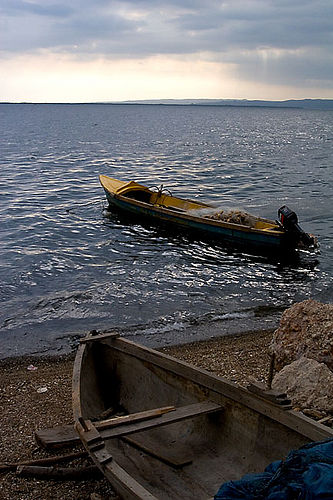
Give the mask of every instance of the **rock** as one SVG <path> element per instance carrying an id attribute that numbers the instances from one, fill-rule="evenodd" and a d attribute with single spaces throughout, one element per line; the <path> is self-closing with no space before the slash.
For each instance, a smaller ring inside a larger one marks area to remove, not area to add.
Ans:
<path id="1" fill-rule="evenodd" d="M 91 492 L 90 499 L 91 500 L 103 500 L 101 496 L 97 493 L 93 492 L 92 494 Z"/>
<path id="2" fill-rule="evenodd" d="M 300 303 L 295 304 L 284 312 L 281 318 L 279 327 L 274 333 L 270 348 L 270 352 L 275 355 L 275 367 L 278 371 L 284 366 L 303 356 L 314 359 L 321 363 L 325 363 L 329 369 L 333 371 L 333 304 L 324 304 L 311 300 L 307 300 Z"/>
<path id="3" fill-rule="evenodd" d="M 278 373 L 275 376 L 272 383 L 272 388 L 279 391 L 286 392 L 292 402 L 293 406 L 302 409 L 307 409 L 311 408 L 312 411 L 325 412 L 333 412 L 333 374 L 325 364 L 302 356 L 301 358 L 286 366 Z M 319 412 L 318 416 L 320 419 L 321 415 Z"/>
<path id="4" fill-rule="evenodd" d="M 326 412 L 320 411 L 316 409 L 306 408 L 302 410 L 302 413 L 312 418 L 313 419 L 318 421 L 326 416 Z"/>

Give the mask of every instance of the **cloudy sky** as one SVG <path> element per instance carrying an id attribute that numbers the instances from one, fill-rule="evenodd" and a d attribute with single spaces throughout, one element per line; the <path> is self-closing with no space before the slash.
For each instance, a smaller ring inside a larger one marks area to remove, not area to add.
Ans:
<path id="1" fill-rule="evenodd" d="M 0 101 L 73 102 L 166 98 L 243 98 L 252 99 L 333 98 L 333 0 L 234 0 L 226 1 L 204 0 L 66 0 L 0 0 Z"/>

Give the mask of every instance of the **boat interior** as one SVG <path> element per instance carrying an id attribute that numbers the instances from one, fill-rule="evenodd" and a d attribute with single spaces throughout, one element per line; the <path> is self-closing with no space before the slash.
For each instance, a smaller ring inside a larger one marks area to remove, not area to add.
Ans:
<path id="1" fill-rule="evenodd" d="M 216 391 L 211 390 L 197 382 L 174 371 L 168 359 L 154 361 L 154 356 L 137 353 L 131 348 L 132 353 L 126 353 L 126 341 L 114 340 L 116 348 L 98 343 L 92 343 L 86 347 L 81 369 L 86 375 L 81 387 L 82 414 L 84 418 L 96 422 L 111 409 L 114 416 L 129 415 L 168 407 L 172 410 L 158 418 L 136 423 L 130 432 L 108 429 L 99 431 L 106 444 L 108 452 L 120 466 L 158 499 L 211 499 L 223 482 L 239 478 L 245 473 L 262 471 L 269 463 L 286 455 L 287 449 L 304 444 L 304 437 Z"/>
<path id="2" fill-rule="evenodd" d="M 163 189 L 163 186 L 150 189 L 146 187 L 131 181 L 115 191 L 116 195 L 121 196 L 141 202 L 147 203 L 159 207 L 186 213 L 189 215 L 219 222 L 228 222 L 252 227 L 256 229 L 268 231 L 272 230 L 274 231 L 281 230 L 280 226 L 273 222 L 268 220 L 250 215 L 240 211 L 233 211 L 227 212 L 219 211 L 210 205 L 192 200 L 182 199 L 171 195 L 169 191 Z"/>
<path id="3" fill-rule="evenodd" d="M 186 212 L 192 210 L 196 210 L 209 207 L 209 205 L 191 200 L 183 199 L 173 196 L 169 190 L 163 188 L 163 186 L 149 188 L 140 185 L 134 182 L 130 182 L 116 191 L 115 195 L 121 196 L 138 201 L 151 204 L 158 207 L 181 210 Z"/>

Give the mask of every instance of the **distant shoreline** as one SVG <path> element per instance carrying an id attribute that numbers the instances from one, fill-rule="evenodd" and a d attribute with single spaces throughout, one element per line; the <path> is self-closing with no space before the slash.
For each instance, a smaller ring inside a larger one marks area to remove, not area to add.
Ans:
<path id="1" fill-rule="evenodd" d="M 29 102 L 25 101 L 17 102 L 12 102 L 6 101 L 0 102 L 0 105 L 69 105 L 73 106 L 82 105 L 115 105 L 138 106 L 142 105 L 147 106 L 173 106 L 196 107 L 218 107 L 253 108 L 296 109 L 319 110 L 333 110 L 333 99 L 305 99 L 295 100 L 273 101 L 262 100 L 222 99 L 158 99 L 154 100 L 113 101 L 81 102 L 77 103 L 65 102 Z"/>

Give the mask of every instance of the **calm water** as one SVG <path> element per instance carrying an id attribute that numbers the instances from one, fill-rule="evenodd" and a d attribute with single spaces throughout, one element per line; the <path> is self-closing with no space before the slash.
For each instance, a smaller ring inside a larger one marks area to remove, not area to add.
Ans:
<path id="1" fill-rule="evenodd" d="M 333 112 L 281 109 L 154 106 L 70 105 L 0 105 L 1 159 L 0 323 L 1 357 L 27 353 L 64 352 L 73 346 L 79 335 L 92 329 L 117 328 L 130 338 L 155 346 L 173 342 L 184 342 L 256 327 L 275 326 L 283 309 L 293 303 L 310 297 L 323 301 L 333 301 L 332 265 L 333 261 L 333 212 L 332 208 Z M 157 228 L 139 225 L 116 215 L 105 217 L 105 197 L 97 179 L 101 173 L 125 180 L 134 179 L 149 185 L 163 184 L 175 194 L 195 198 L 229 208 L 241 208 L 253 213 L 275 219 L 278 207 L 285 203 L 298 213 L 301 227 L 320 237 L 321 254 L 315 257 L 303 255 L 299 261 L 288 265 L 226 251 L 221 246 L 208 242 L 191 240 L 185 235 L 171 235 Z"/>

